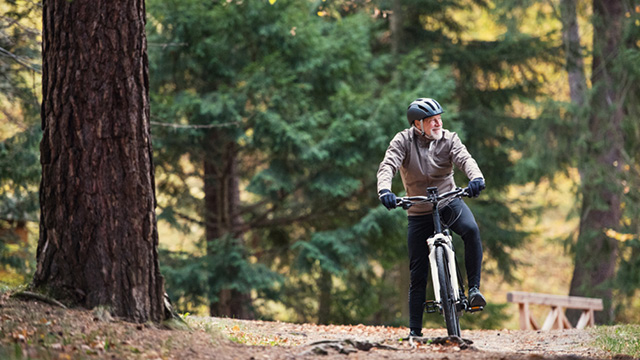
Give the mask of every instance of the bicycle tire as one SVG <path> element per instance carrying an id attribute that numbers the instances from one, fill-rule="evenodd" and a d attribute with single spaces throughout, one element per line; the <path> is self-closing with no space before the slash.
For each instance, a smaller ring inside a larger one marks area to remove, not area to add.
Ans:
<path id="1" fill-rule="evenodd" d="M 438 277 L 440 285 L 440 299 L 447 330 L 449 336 L 461 336 L 458 313 L 456 309 L 455 299 L 448 269 L 448 262 L 445 253 L 445 249 L 441 246 L 436 246 L 436 263 L 438 270 Z"/>

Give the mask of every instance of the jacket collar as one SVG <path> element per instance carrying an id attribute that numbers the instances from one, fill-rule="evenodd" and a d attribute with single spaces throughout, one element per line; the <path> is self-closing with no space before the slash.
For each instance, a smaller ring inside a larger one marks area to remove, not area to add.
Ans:
<path id="1" fill-rule="evenodd" d="M 425 136 L 421 135 L 421 131 L 419 130 L 414 126 L 412 126 L 414 139 L 417 139 L 417 143 L 422 146 L 426 146 L 424 147 L 431 145 L 429 144 L 435 140 L 431 139 L 430 139 Z"/>

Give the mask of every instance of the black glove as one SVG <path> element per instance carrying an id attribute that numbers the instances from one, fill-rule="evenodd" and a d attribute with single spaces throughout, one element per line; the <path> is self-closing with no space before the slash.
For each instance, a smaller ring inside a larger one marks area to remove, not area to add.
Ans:
<path id="1" fill-rule="evenodd" d="M 483 178 L 476 178 L 472 180 L 471 180 L 468 185 L 469 191 L 469 196 L 472 197 L 478 197 L 480 193 L 484 188 L 485 190 L 485 183 Z"/>
<path id="2" fill-rule="evenodd" d="M 393 209 L 397 207 L 397 204 L 396 195 L 391 192 L 390 190 L 386 189 L 382 189 L 379 193 L 379 198 L 382 204 L 389 210 Z"/>

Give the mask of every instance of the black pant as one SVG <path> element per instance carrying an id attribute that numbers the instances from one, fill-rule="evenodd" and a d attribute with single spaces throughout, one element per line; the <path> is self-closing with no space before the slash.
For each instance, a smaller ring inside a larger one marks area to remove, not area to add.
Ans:
<path id="1" fill-rule="evenodd" d="M 410 328 L 422 329 L 423 306 L 426 295 L 426 288 L 429 265 L 428 254 L 429 250 L 426 241 L 434 232 L 433 218 L 431 214 L 425 215 L 408 217 L 408 247 L 410 263 L 410 283 L 409 296 Z M 465 203 L 461 199 L 457 198 L 447 205 L 440 209 L 441 219 L 443 226 L 447 225 L 453 231 L 463 238 L 465 250 L 465 262 L 469 287 L 480 286 L 481 265 L 483 254 L 479 230 L 473 214 Z"/>

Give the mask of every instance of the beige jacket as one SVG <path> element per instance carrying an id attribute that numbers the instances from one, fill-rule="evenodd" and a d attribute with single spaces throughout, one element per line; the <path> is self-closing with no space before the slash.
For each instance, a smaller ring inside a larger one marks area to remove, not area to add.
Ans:
<path id="1" fill-rule="evenodd" d="M 461 141 L 456 133 L 443 129 L 443 137 L 439 140 L 431 140 L 421 135 L 416 128 L 412 127 L 398 133 L 391 141 L 384 158 L 380 164 L 377 174 L 377 186 L 378 192 L 384 189 L 391 189 L 393 176 L 400 170 L 402 181 L 408 196 L 426 196 L 426 188 L 436 186 L 440 194 L 452 190 L 456 187 L 453 176 L 453 165 L 462 170 L 469 179 L 484 178 L 477 164 Z M 408 211 L 408 215 L 420 215 L 432 213 L 432 207 L 430 203 L 413 205 Z"/>

